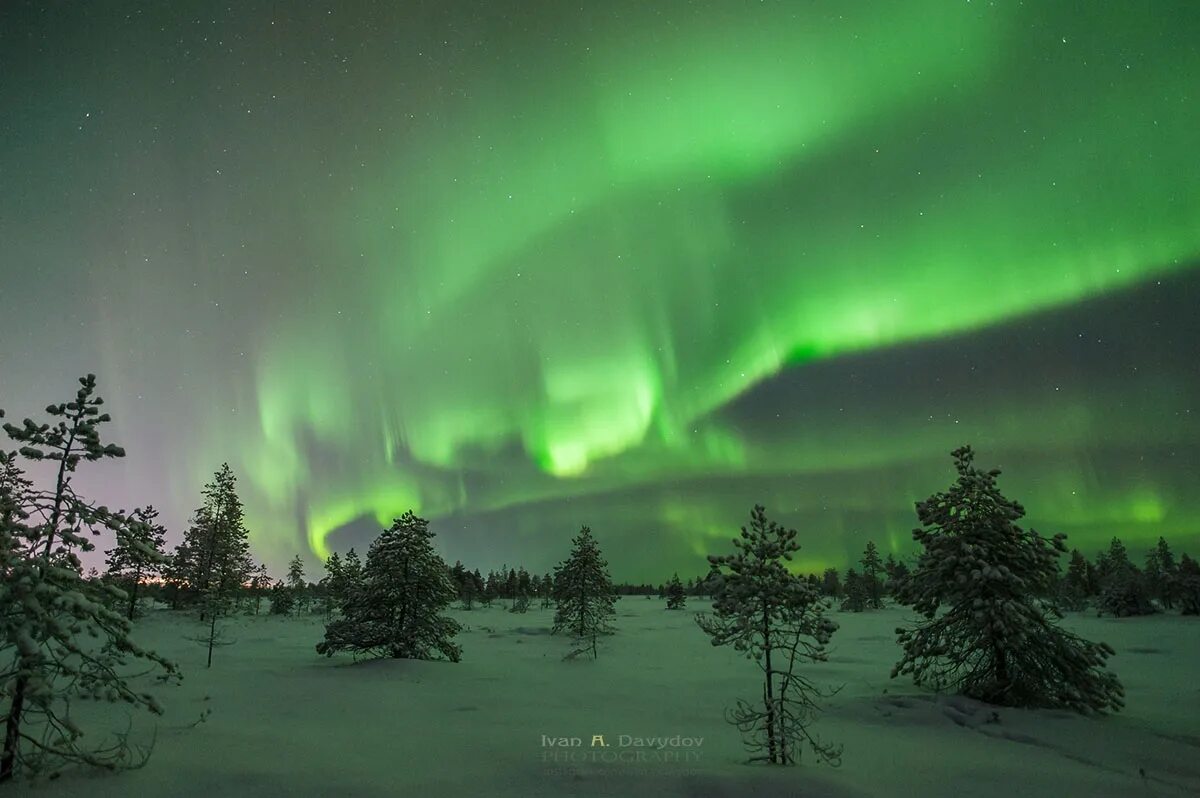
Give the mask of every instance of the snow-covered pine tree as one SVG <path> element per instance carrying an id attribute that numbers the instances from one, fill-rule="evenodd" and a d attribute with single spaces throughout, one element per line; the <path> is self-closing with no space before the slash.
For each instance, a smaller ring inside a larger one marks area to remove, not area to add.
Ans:
<path id="1" fill-rule="evenodd" d="M 127 515 L 90 502 L 76 492 L 72 482 L 80 463 L 125 456 L 120 446 L 102 443 L 98 427 L 111 419 L 99 411 L 103 400 L 95 394 L 95 376 L 84 377 L 73 401 L 46 407 L 51 423 L 38 424 L 27 418 L 20 427 L 6 423 L 3 430 L 20 445 L 19 453 L 0 453 L 0 699 L 6 706 L 0 764 L 0 785 L 24 769 L 34 775 L 75 763 L 113 770 L 140 766 L 150 754 L 132 743 L 127 733 L 116 733 L 111 741 L 89 746 L 71 711 L 72 700 L 97 699 L 120 702 L 161 715 L 162 709 L 153 695 L 133 688 L 127 680 L 129 666 L 139 660 L 150 665 L 162 681 L 178 681 L 178 667 L 155 652 L 141 648 L 130 638 L 131 624 L 123 615 L 104 606 L 107 600 L 121 597 L 120 590 L 84 580 L 78 554 L 95 548 L 88 538 L 105 530 L 124 535 L 132 521 Z M 29 461 L 55 463 L 53 482 L 45 489 L 37 489 L 19 467 L 18 457 Z"/>
<path id="2" fill-rule="evenodd" d="M 1185 553 L 1181 555 L 1178 567 L 1178 575 L 1176 589 L 1177 599 L 1182 615 L 1200 615 L 1200 564 Z"/>
<path id="3" fill-rule="evenodd" d="M 554 581 L 555 612 L 552 633 L 567 632 L 583 645 L 567 655 L 568 659 L 586 651 L 596 658 L 598 636 L 612 633 L 610 619 L 615 615 L 614 604 L 616 598 L 609 573 L 598 544 L 588 526 L 584 526 L 572 542 L 571 554 L 555 568 Z"/>
<path id="4" fill-rule="evenodd" d="M 860 563 L 862 567 L 861 578 L 867 609 L 881 609 L 883 605 L 884 582 L 883 577 L 886 571 L 883 562 L 873 541 L 868 541 Z"/>
<path id="5" fill-rule="evenodd" d="M 666 607 L 669 610 L 684 609 L 686 605 L 686 593 L 684 587 L 679 578 L 676 572 L 666 586 L 666 598 L 667 602 Z"/>
<path id="6" fill-rule="evenodd" d="M 1029 707 L 1059 707 L 1087 713 L 1122 708 L 1123 690 L 1115 675 L 1103 668 L 1113 649 L 1106 644 L 1089 642 L 1055 625 L 1053 608 L 1038 599 L 1058 574 L 1057 558 L 1065 549 L 1061 533 L 1049 539 L 1016 525 L 1025 512 L 1020 504 L 1003 496 L 995 483 L 1000 470 L 981 471 L 974 466 L 974 451 L 968 446 L 953 451 L 958 478 L 948 491 L 935 494 L 915 506 L 922 527 L 914 530 L 913 537 L 923 548 L 917 566 L 897 597 L 925 618 L 914 627 L 896 629 L 903 654 L 891 676 L 911 675 L 916 683 L 953 691 L 994 704 Z"/>
<path id="7" fill-rule="evenodd" d="M 867 606 L 868 602 L 867 593 L 861 575 L 853 568 L 848 568 L 843 589 L 843 597 L 840 609 L 855 612 L 862 612 Z"/>
<path id="8" fill-rule="evenodd" d="M 799 548 L 795 531 L 768 520 L 763 506 L 756 505 L 751 514 L 751 524 L 741 529 L 740 539 L 733 539 L 735 554 L 708 557 L 716 575 L 712 614 L 701 614 L 696 621 L 715 646 L 730 645 L 756 662 L 763 674 L 762 703 L 740 700 L 727 713 L 727 720 L 741 731 L 752 760 L 782 765 L 798 762 L 801 745 L 806 742 L 818 758 L 835 766 L 840 763 L 841 747 L 819 741 L 809 729 L 819 710 L 817 699 L 830 696 L 796 670 L 801 663 L 825 661 L 825 648 L 838 625 L 824 615 L 826 605 L 818 590 L 805 579 L 790 572 L 785 564 Z"/>
<path id="9" fill-rule="evenodd" d="M 293 607 L 296 612 L 302 613 L 308 609 L 307 592 L 307 585 L 305 581 L 305 572 L 302 560 L 298 554 L 293 557 L 289 564 L 286 581 L 288 589 L 293 592 Z"/>
<path id="10" fill-rule="evenodd" d="M 107 577 L 123 586 L 127 596 L 127 618 L 133 621 L 142 582 L 160 575 L 167 558 L 164 553 L 165 528 L 157 522 L 158 512 L 151 506 L 133 510 L 124 532 L 118 533 L 116 547 L 105 552 L 107 559 Z"/>
<path id="11" fill-rule="evenodd" d="M 371 544 L 360 582 L 351 590 L 343 609 L 343 616 L 327 624 L 324 640 L 316 646 L 318 652 L 330 656 L 340 651 L 349 651 L 357 655 L 420 659 L 431 659 L 438 655 L 453 662 L 459 661 L 462 652 L 452 639 L 461 630 L 457 621 L 442 614 L 456 597 L 446 564 L 434 549 L 427 521 L 408 511 Z"/>
<path id="12" fill-rule="evenodd" d="M 1114 537 L 1108 550 L 1101 559 L 1101 583 L 1097 608 L 1103 613 L 1108 613 L 1118 617 L 1146 615 L 1155 612 L 1144 575 L 1129 559 L 1126 548 L 1120 540 Z"/>

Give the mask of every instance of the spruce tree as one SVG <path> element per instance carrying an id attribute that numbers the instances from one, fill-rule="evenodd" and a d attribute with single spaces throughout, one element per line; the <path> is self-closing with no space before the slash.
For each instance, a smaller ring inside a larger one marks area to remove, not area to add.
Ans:
<path id="1" fill-rule="evenodd" d="M 91 698 L 125 703 L 160 715 L 163 709 L 151 694 L 132 688 L 127 681 L 130 667 L 141 660 L 166 681 L 178 681 L 179 671 L 173 663 L 132 641 L 130 620 L 105 605 L 124 596 L 118 589 L 84 579 L 79 553 L 95 549 L 89 538 L 104 530 L 120 536 L 131 536 L 130 527 L 140 522 L 127 515 L 92 503 L 76 492 L 73 482 L 80 464 L 125 456 L 120 446 L 102 443 L 98 428 L 111 419 L 99 411 L 103 400 L 95 394 L 95 376 L 81 378 L 74 400 L 45 408 L 52 421 L 40 424 L 26 418 L 20 427 L 6 423 L 3 430 L 21 447 L 17 453 L 0 452 L 0 701 L 6 706 L 0 764 L 0 784 L 11 780 L 22 768 L 33 775 L 74 763 L 110 769 L 138 767 L 150 754 L 131 743 L 128 733 L 117 733 L 111 741 L 90 745 L 71 710 L 73 701 Z M 18 459 L 53 465 L 50 486 L 40 490 L 25 476 Z"/>
<path id="2" fill-rule="evenodd" d="M 615 596 L 605 561 L 589 527 L 583 526 L 580 532 L 573 540 L 570 555 L 554 569 L 554 594 L 556 605 L 552 633 L 568 632 L 579 642 L 586 644 L 566 656 L 571 657 L 589 650 L 594 659 L 597 655 L 597 642 L 598 636 L 612 633 L 610 620 L 615 614 L 614 606 Z"/>
<path id="3" fill-rule="evenodd" d="M 1121 709 L 1123 690 L 1115 675 L 1104 669 L 1105 660 L 1115 652 L 1107 644 L 1090 642 L 1056 626 L 1054 609 L 1039 599 L 1058 574 L 1057 558 L 1065 549 L 1063 534 L 1049 539 L 1017 525 L 1025 508 L 1003 496 L 995 482 L 1000 470 L 981 471 L 974 466 L 974 453 L 968 445 L 953 452 L 958 478 L 948 491 L 935 494 L 915 506 L 922 526 L 912 533 L 923 549 L 915 569 L 900 591 L 899 601 L 914 608 L 924 618 L 915 627 L 896 629 L 903 654 L 891 676 L 911 675 L 916 683 L 954 691 L 993 704 L 1028 707 L 1058 707 L 1085 712 Z"/>
<path id="4" fill-rule="evenodd" d="M 453 662 L 459 662 L 461 650 L 452 640 L 461 628 L 456 621 L 441 614 L 456 597 L 446 564 L 434 549 L 427 521 L 408 511 L 372 543 L 359 581 L 350 591 L 341 617 L 330 622 L 326 627 L 324 640 L 317 645 L 317 651 L 328 656 L 348 650 L 357 656 L 428 659 L 440 656 Z"/>
<path id="5" fill-rule="evenodd" d="M 873 541 L 868 541 L 863 556 L 859 563 L 862 567 L 861 579 L 867 607 L 871 609 L 880 609 L 884 606 L 882 601 L 884 589 L 883 576 L 885 572 L 884 564 Z"/>
<path id="6" fill-rule="evenodd" d="M 166 562 L 164 551 L 165 528 L 157 522 L 158 512 L 151 506 L 133 510 L 128 525 L 117 535 L 115 548 L 106 551 L 108 576 L 122 586 L 128 596 L 126 612 L 129 621 L 134 619 L 139 595 L 143 582 L 160 575 Z"/>
<path id="7" fill-rule="evenodd" d="M 751 524 L 741 529 L 740 539 L 734 539 L 735 554 L 707 557 L 715 570 L 713 613 L 700 615 L 696 620 L 714 646 L 731 645 L 756 663 L 763 672 L 762 703 L 739 700 L 726 718 L 742 732 L 751 760 L 783 765 L 798 761 L 801 745 L 806 742 L 817 757 L 836 766 L 840 761 L 841 747 L 820 742 L 809 729 L 819 709 L 817 698 L 829 696 L 795 669 L 802 662 L 820 662 L 826 659 L 825 648 L 838 625 L 823 614 L 826 607 L 817 588 L 788 570 L 785 564 L 799 548 L 795 532 L 767 519 L 764 506 L 756 505 L 751 514 Z"/>
<path id="8" fill-rule="evenodd" d="M 675 573 L 666 588 L 667 610 L 685 609 L 686 604 L 686 593 L 677 573 Z"/>

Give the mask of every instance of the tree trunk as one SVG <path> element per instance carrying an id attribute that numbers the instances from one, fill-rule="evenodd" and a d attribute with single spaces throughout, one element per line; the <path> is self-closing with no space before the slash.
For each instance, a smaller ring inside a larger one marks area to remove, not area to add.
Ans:
<path id="1" fill-rule="evenodd" d="M 208 642 L 207 668 L 211 668 L 212 657 L 215 635 L 215 628 L 216 612 L 212 611 L 210 614 L 210 632 Z"/>
<path id="2" fill-rule="evenodd" d="M 770 619 L 768 607 L 764 602 L 763 608 L 762 627 L 764 641 L 763 645 L 766 669 L 765 680 L 765 702 L 768 750 L 768 761 L 773 764 L 777 764 L 776 725 L 776 716 L 774 702 L 771 655 L 772 651 L 770 632 Z"/>
<path id="3" fill-rule="evenodd" d="M 3 752 L 0 756 L 0 783 L 12 780 L 14 774 L 16 757 L 20 740 L 19 733 L 21 719 L 26 688 L 26 678 L 23 674 L 17 678 L 14 692 L 7 721 Z"/>

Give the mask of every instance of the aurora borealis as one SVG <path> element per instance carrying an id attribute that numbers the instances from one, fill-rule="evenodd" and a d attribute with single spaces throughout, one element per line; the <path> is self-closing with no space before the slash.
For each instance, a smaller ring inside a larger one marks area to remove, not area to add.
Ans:
<path id="1" fill-rule="evenodd" d="M 1090 551 L 1118 534 L 1137 552 L 1161 534 L 1194 553 L 1200 540 L 1200 313 L 1200 15 L 1191 4 L 716 2 L 620 2 L 573 5 L 547 2 L 258 4 L 4 4 L 0 17 L 0 405 L 19 418 L 63 396 L 77 375 L 95 370 L 129 458 L 94 478 L 93 493 L 114 505 L 154 502 L 177 535 L 209 475 L 227 459 L 241 479 L 256 554 L 277 571 L 298 550 L 312 562 L 331 549 L 362 548 L 375 526 L 410 508 L 429 518 L 446 556 L 485 568 L 506 562 L 547 570 L 583 522 L 594 529 L 619 579 L 655 579 L 704 572 L 703 554 L 726 544 L 754 502 L 800 532 L 802 567 L 842 564 L 870 538 L 907 552 L 915 502 L 950 483 L 950 450 L 968 441 L 1027 509 L 1032 525 Z"/>

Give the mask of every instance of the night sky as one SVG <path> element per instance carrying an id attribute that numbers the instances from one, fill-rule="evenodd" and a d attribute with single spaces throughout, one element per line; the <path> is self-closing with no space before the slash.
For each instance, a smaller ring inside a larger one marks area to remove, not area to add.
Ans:
<path id="1" fill-rule="evenodd" d="M 969 441 L 1042 533 L 1064 532 L 1089 554 L 1117 534 L 1138 554 L 1160 535 L 1200 554 L 1200 14 L 1192 0 L 1146 4 L 969 2 L 555 2 L 113 3 L 0 5 L 0 405 L 16 420 L 72 395 L 76 375 L 95 371 L 128 457 L 80 478 L 90 496 L 116 506 L 158 505 L 176 542 L 205 481 L 227 459 L 240 477 L 255 554 L 277 572 L 298 551 L 314 566 L 328 551 L 365 546 L 379 526 L 410 507 L 430 519 L 444 555 L 484 569 L 506 562 L 544 571 L 563 557 L 581 523 L 592 526 L 619 580 L 704 573 L 703 554 L 725 549 L 755 501 L 800 533 L 802 568 L 843 565 L 873 538 L 887 551 L 909 552 L 915 502 L 952 482 L 950 450 Z"/>

